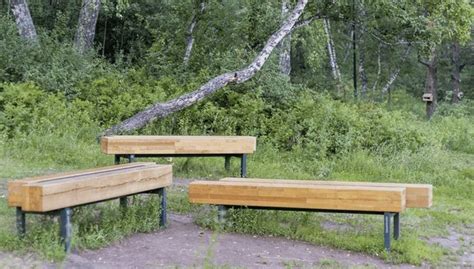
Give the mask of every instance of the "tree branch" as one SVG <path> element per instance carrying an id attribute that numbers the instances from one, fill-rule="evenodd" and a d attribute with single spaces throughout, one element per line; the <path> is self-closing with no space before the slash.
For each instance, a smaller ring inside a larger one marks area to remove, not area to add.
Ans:
<path id="1" fill-rule="evenodd" d="M 196 103 L 202 100 L 213 93 L 231 83 L 240 84 L 250 79 L 261 69 L 273 50 L 288 33 L 290 33 L 293 27 L 300 17 L 306 7 L 308 0 L 299 0 L 291 13 L 276 32 L 270 36 L 263 48 L 253 61 L 246 67 L 240 70 L 235 71 L 222 74 L 210 80 L 198 89 L 190 93 L 181 96 L 175 99 L 162 103 L 157 103 L 151 106 L 105 131 L 103 135 L 110 135 L 134 130 L 143 127 L 148 123 L 158 118 L 162 118 L 172 113 L 179 111 Z"/>

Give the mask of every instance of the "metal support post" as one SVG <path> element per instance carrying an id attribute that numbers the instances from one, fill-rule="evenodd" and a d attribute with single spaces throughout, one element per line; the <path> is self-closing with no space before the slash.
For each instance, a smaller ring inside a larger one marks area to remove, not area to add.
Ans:
<path id="1" fill-rule="evenodd" d="M 18 234 L 21 237 L 23 237 L 26 231 L 26 219 L 25 214 L 20 207 L 16 207 L 16 223 Z"/>
<path id="2" fill-rule="evenodd" d="M 390 231 L 390 226 L 392 213 L 385 212 L 384 215 L 384 245 L 387 252 L 390 252 L 390 243 L 391 238 Z"/>
<path id="3" fill-rule="evenodd" d="M 125 210 L 128 206 L 129 202 L 128 201 L 128 197 L 126 196 L 119 198 L 120 202 L 120 206 Z M 129 163 L 131 163 L 135 161 L 135 155 L 132 154 L 127 156 Z M 120 160 L 120 157 L 119 158 Z"/>
<path id="4" fill-rule="evenodd" d="M 227 172 L 230 171 L 230 164 L 231 156 L 225 156 L 225 169 Z"/>
<path id="5" fill-rule="evenodd" d="M 219 205 L 218 208 L 218 221 L 221 225 L 222 224 L 225 222 L 225 217 L 227 213 L 227 207 L 223 205 Z"/>
<path id="6" fill-rule="evenodd" d="M 119 200 L 120 207 L 124 210 L 126 210 L 128 206 L 128 197 L 126 196 L 122 197 L 120 197 Z"/>
<path id="7" fill-rule="evenodd" d="M 65 250 L 66 252 L 70 252 L 71 243 L 72 235 L 72 225 L 71 221 L 72 213 L 72 209 L 70 208 L 65 208 L 60 210 L 60 234 L 63 241 L 65 245 Z"/>
<path id="8" fill-rule="evenodd" d="M 159 222 L 160 227 L 165 227 L 167 224 L 167 196 L 166 189 L 163 187 L 158 190 L 158 193 L 161 199 L 160 204 L 160 224 Z"/>
<path id="9" fill-rule="evenodd" d="M 239 175 L 243 178 L 247 177 L 247 156 L 246 154 L 242 154 L 241 159 L 241 175 Z"/>
<path id="10" fill-rule="evenodd" d="M 394 216 L 394 239 L 397 240 L 399 239 L 400 235 L 400 213 L 395 213 Z"/>

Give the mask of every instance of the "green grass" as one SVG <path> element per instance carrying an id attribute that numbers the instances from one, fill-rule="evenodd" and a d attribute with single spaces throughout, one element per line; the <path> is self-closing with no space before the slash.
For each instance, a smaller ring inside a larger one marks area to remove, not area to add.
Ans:
<path id="1" fill-rule="evenodd" d="M 419 264 L 425 261 L 436 265 L 446 259 L 455 259 L 457 254 L 439 246 L 427 243 L 427 238 L 446 235 L 449 227 L 459 230 L 474 223 L 474 202 L 471 197 L 474 184 L 474 155 L 437 149 L 423 149 L 417 152 L 399 152 L 390 154 L 359 151 L 339 158 L 320 161 L 311 159 L 298 152 L 278 152 L 264 145 L 259 145 L 259 151 L 248 159 L 248 176 L 266 178 L 360 180 L 367 181 L 429 183 L 434 185 L 434 206 L 430 209 L 409 209 L 402 216 L 402 238 L 394 243 L 390 255 L 383 250 L 382 233 L 382 218 L 378 216 L 292 212 L 282 212 L 247 210 L 231 210 L 228 215 L 226 225 L 220 228 L 216 221 L 217 216 L 216 207 L 189 205 L 186 186 L 175 186 L 169 190 L 169 207 L 174 212 L 192 214 L 199 225 L 212 229 L 251 234 L 280 236 L 372 255 L 380 257 L 391 263 L 406 263 Z M 74 211 L 74 247 L 81 249 L 94 249 L 102 247 L 137 232 L 148 232 L 158 229 L 157 204 L 152 195 L 136 199 L 127 213 L 120 212 L 117 201 L 82 207 Z M 58 235 L 57 220 L 51 217 L 28 216 L 28 234 L 22 241 L 16 237 L 14 226 L 14 210 L 7 207 L 4 193 L 0 192 L 0 249 L 22 253 L 33 250 L 48 260 L 62 260 L 64 256 Z M 113 163 L 112 157 L 105 157 L 95 149 L 84 161 L 78 160 L 75 164 L 65 161 L 58 165 L 53 154 L 45 161 L 34 155 L 20 159 L 18 154 L 13 158 L 0 158 L 0 177 L 3 187 L 7 180 L 28 176 Z M 227 173 L 223 168 L 224 158 L 173 159 L 175 177 L 180 178 L 198 178 L 215 179 L 239 173 L 239 159 L 233 159 L 231 171 Z M 325 222 L 342 229 L 328 229 L 324 227 Z M 162 163 L 169 163 L 167 159 L 155 159 Z M 322 263 L 321 268 L 328 268 Z M 98 146 L 93 143 L 90 148 Z"/>

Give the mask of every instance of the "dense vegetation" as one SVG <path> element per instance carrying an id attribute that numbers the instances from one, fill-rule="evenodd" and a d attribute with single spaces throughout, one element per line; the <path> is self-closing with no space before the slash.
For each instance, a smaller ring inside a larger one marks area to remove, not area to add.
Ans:
<path id="1" fill-rule="evenodd" d="M 470 40 L 473 17 L 472 6 L 466 1 L 380 1 L 357 1 L 357 13 L 351 6 L 352 1 L 311 1 L 304 18 L 310 18 L 314 13 L 330 19 L 332 34 L 325 33 L 323 20 L 318 19 L 291 32 L 291 71 L 289 75 L 280 72 L 279 54 L 283 47 L 277 49 L 261 71 L 249 82 L 224 88 L 204 101 L 133 132 L 141 134 L 163 134 L 252 135 L 258 137 L 258 150 L 249 163 L 249 176 L 284 178 L 337 178 L 352 180 L 432 183 L 435 187 L 435 207 L 430 211 L 414 210 L 407 213 L 404 238 L 386 258 L 395 262 L 438 262 L 447 251 L 418 239 L 446 234 L 448 225 L 460 230 L 474 223 L 472 192 L 474 188 L 474 100 L 473 44 Z M 84 54 L 78 53 L 73 44 L 74 35 L 81 6 L 79 1 L 30 1 L 30 9 L 39 37 L 39 43 L 27 42 L 20 36 L 7 3 L 2 0 L 0 22 L 0 178 L 8 179 L 49 172 L 109 164 L 113 161 L 99 152 L 97 138 L 103 130 L 135 114 L 151 104 L 173 98 L 193 90 L 213 76 L 241 67 L 251 61 L 266 40 L 282 22 L 281 1 L 206 1 L 205 11 L 199 12 L 200 1 L 103 1 L 97 25 L 94 48 Z M 378 233 L 381 227 L 365 227 L 362 232 L 326 231 L 319 226 L 327 217 L 296 213 L 277 214 L 248 211 L 232 213 L 233 226 L 224 229 L 249 233 L 279 235 L 379 255 L 381 251 Z M 77 246 L 89 248 L 99 247 L 133 232 L 153 230 L 157 224 L 139 218 L 140 205 L 121 222 L 116 206 L 107 205 L 102 223 L 86 210 L 78 211 L 80 228 Z M 430 120 L 426 119 L 424 103 L 419 100 L 424 91 L 426 68 L 418 59 L 432 57 L 434 47 L 437 55 L 438 108 Z M 48 257 L 60 257 L 62 253 L 49 219 L 43 219 L 29 239 L 35 248 Z M 188 160 L 175 162 L 179 176 L 217 178 L 224 174 L 216 160 Z M 13 211 L 7 209 L 4 196 L 0 202 L 0 229 L 0 249 L 24 249 L 28 246 L 15 238 L 13 230 Z M 452 105 L 451 52 L 452 43 L 461 44 L 460 57 L 463 61 L 460 86 L 465 95 L 460 102 Z M 180 191 L 171 196 L 171 206 L 176 211 L 196 213 L 199 224 L 215 228 L 210 215 L 190 206 Z M 357 92 L 353 87 L 353 68 L 350 25 L 356 20 Z M 189 63 L 182 62 L 192 16 L 198 17 L 193 33 L 194 45 Z M 332 39 L 341 75 L 340 82 L 333 77 L 327 39 Z M 427 18 L 418 17 L 419 5 L 431 10 Z M 354 227 L 364 226 L 365 217 L 349 220 Z M 397 69 L 399 73 L 387 91 L 382 90 Z M 417 227 L 427 219 L 431 220 L 432 227 Z M 141 209 L 153 211 L 153 202 Z M 347 236 L 352 240 L 342 241 L 339 234 Z M 334 221 L 341 221 L 339 217 L 329 216 Z"/>

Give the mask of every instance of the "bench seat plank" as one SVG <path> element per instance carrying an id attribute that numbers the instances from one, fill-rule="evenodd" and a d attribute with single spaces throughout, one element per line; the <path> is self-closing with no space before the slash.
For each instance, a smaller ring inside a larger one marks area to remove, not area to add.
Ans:
<path id="1" fill-rule="evenodd" d="M 314 209 L 359 211 L 380 212 L 402 212 L 405 208 L 405 188 L 395 187 L 347 186 L 313 185 L 315 184 L 295 184 L 264 182 L 243 182 L 209 181 L 193 181 L 189 187 L 189 198 L 191 203 L 222 205 L 247 206 L 268 207 Z"/>
<path id="2" fill-rule="evenodd" d="M 22 193 L 22 187 L 23 185 L 35 182 L 40 182 L 54 178 L 70 177 L 72 176 L 93 174 L 99 172 L 111 171 L 122 168 L 137 167 L 141 167 L 149 165 L 154 165 L 154 162 L 137 162 L 133 163 L 129 163 L 120 165 L 115 165 L 103 167 L 84 170 L 76 171 L 72 171 L 39 176 L 20 179 L 8 181 L 8 205 L 14 207 L 21 206 L 23 194 Z"/>
<path id="3" fill-rule="evenodd" d="M 359 186 L 382 187 L 399 187 L 406 188 L 406 208 L 428 208 L 432 206 L 432 185 L 428 184 L 419 184 L 397 183 L 384 183 L 362 182 L 334 181 L 303 180 L 270 179 L 262 179 L 240 178 L 225 178 L 220 181 L 235 182 L 269 182 L 276 183 L 312 185 L 324 185 L 351 186 Z"/>
<path id="4" fill-rule="evenodd" d="M 101 149 L 103 153 L 108 154 L 196 154 L 252 154 L 256 149 L 256 138 L 248 136 L 108 136 L 101 138 Z"/>
<path id="5" fill-rule="evenodd" d="M 157 189 L 171 185 L 172 181 L 172 169 L 171 165 L 159 165 L 152 163 L 132 163 L 134 164 L 119 165 L 104 168 L 52 175 L 25 180 L 20 184 L 10 184 L 14 187 L 10 188 L 9 182 L 9 197 L 10 195 L 10 189 L 14 190 L 14 197 L 9 205 L 20 207 L 23 211 L 38 212 L 45 212 L 63 208 L 96 202 L 151 190 Z"/>

